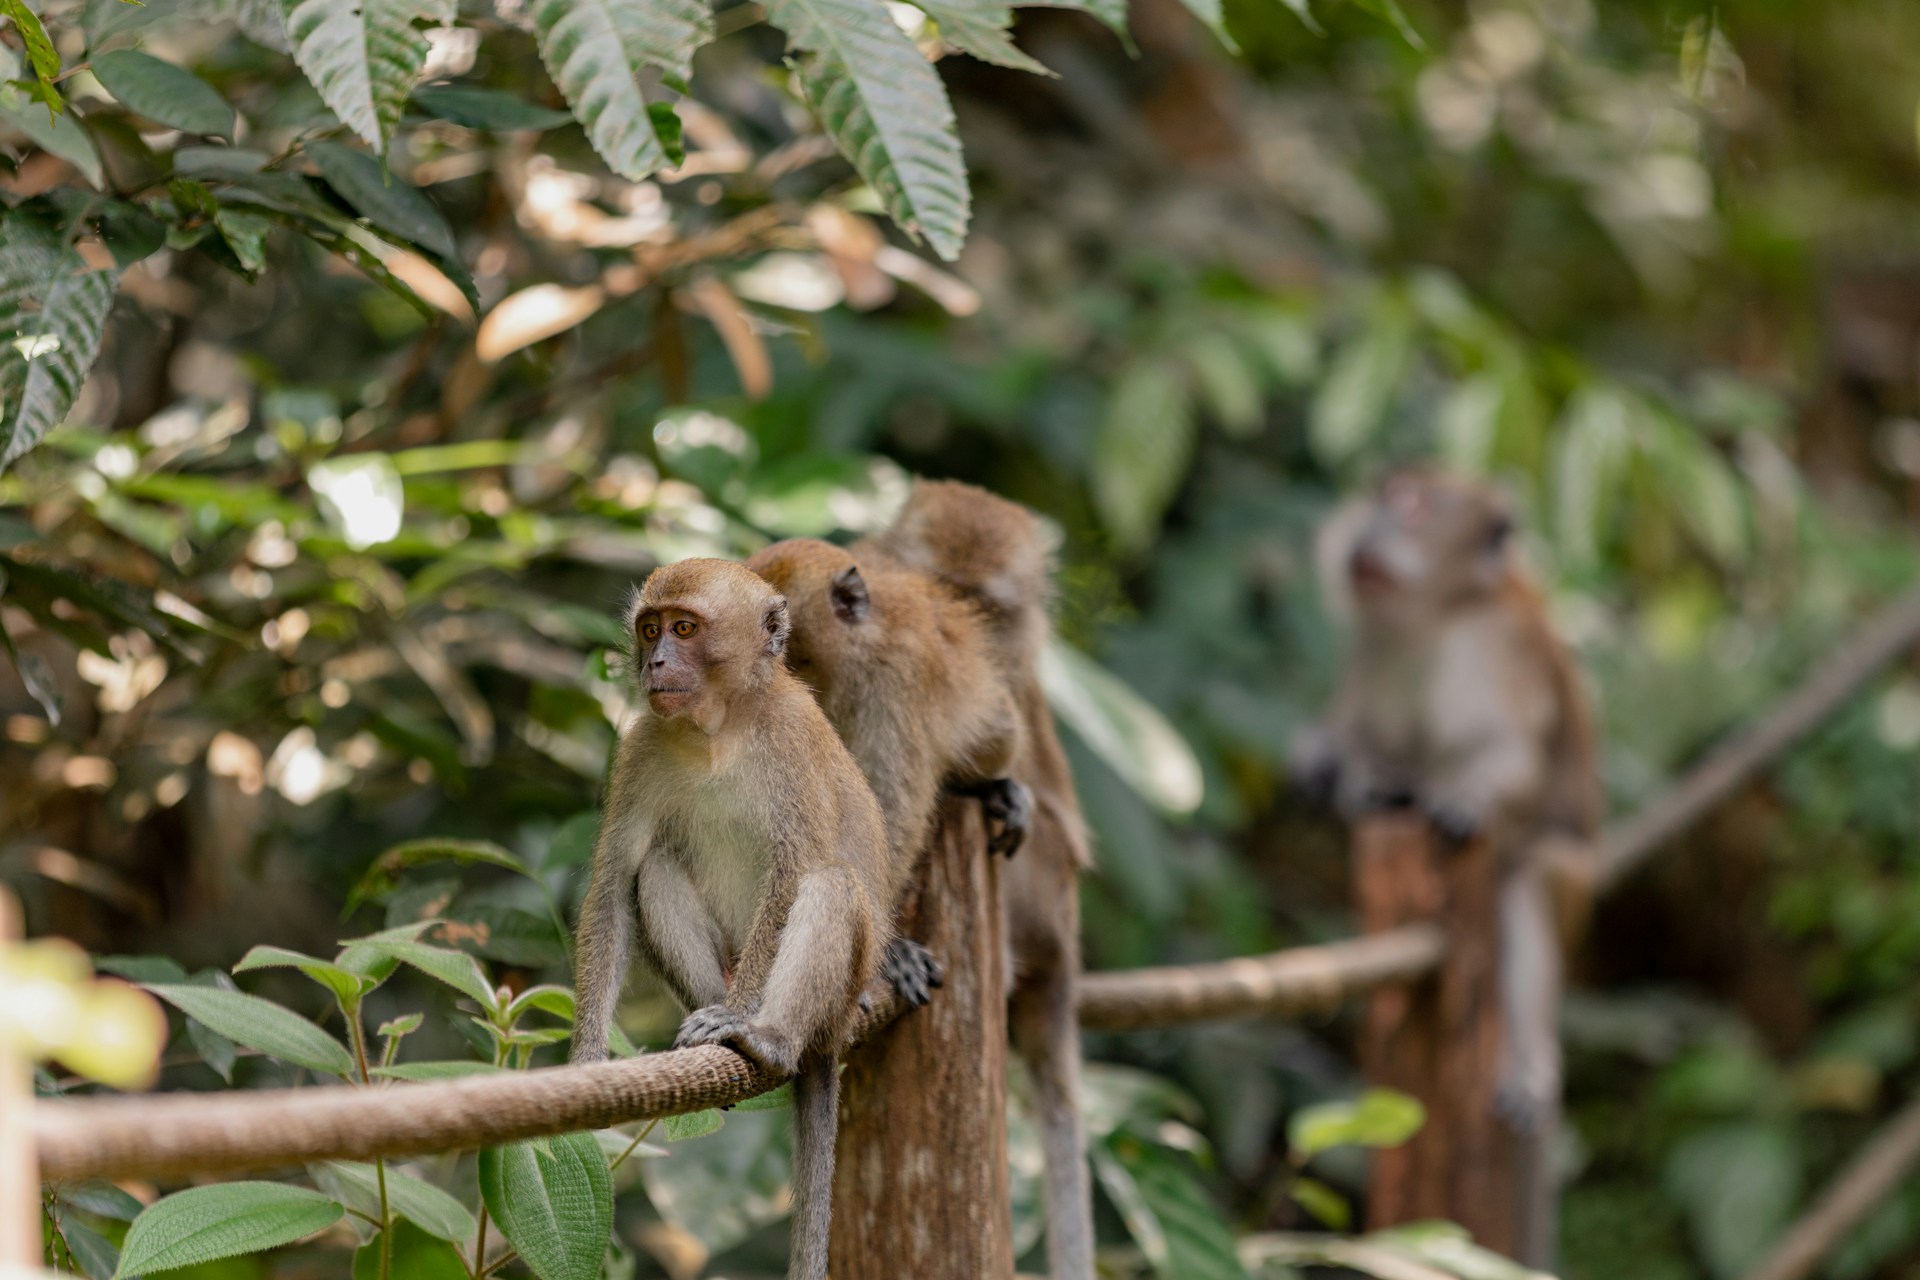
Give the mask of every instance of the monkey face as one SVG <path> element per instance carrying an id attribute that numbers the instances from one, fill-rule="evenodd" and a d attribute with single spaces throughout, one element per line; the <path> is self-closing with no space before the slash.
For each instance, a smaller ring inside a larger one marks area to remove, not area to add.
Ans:
<path id="1" fill-rule="evenodd" d="M 1478 597 L 1497 587 L 1507 572 L 1511 523 L 1504 501 L 1486 486 L 1433 471 L 1401 471 L 1387 478 L 1366 508 L 1345 565 L 1356 602 L 1363 612 L 1385 621 L 1418 621 L 1436 611 Z"/>
<path id="2" fill-rule="evenodd" d="M 654 713 L 663 717 L 692 716 L 699 721 L 708 703 L 759 683 L 760 667 L 778 661 L 785 648 L 789 627 L 786 600 L 766 582 L 736 563 L 698 558 L 658 569 L 648 578 L 629 616 L 634 646 L 634 676 Z"/>

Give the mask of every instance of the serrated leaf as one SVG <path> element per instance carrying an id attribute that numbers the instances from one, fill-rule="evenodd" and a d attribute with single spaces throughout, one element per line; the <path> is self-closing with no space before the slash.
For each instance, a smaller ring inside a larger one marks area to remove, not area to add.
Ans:
<path id="1" fill-rule="evenodd" d="M 235 974 L 270 967 L 293 967 L 330 991 L 343 1006 L 350 1006 L 377 984 L 364 975 L 352 972 L 336 964 L 279 947 L 261 945 L 253 948 L 232 968 Z"/>
<path id="2" fill-rule="evenodd" d="M 130 110 L 153 121 L 199 135 L 232 137 L 236 114 L 214 88 L 188 70 L 138 50 L 119 50 L 95 55 L 90 64 L 94 74 L 113 97 Z"/>
<path id="3" fill-rule="evenodd" d="M 1150 359 L 1130 364 L 1110 393 L 1107 411 L 1094 445 L 1091 482 L 1095 504 L 1107 526 L 1124 546 L 1136 550 L 1146 546 L 1186 473 L 1196 439 L 1193 409 L 1181 372 L 1166 360 Z"/>
<path id="4" fill-rule="evenodd" d="M 0 15 L 11 21 L 20 35 L 36 79 L 42 84 L 50 87 L 61 72 L 61 60 L 40 19 L 23 0 L 0 0 Z"/>
<path id="5" fill-rule="evenodd" d="M 484 1204 L 504 1236 L 543 1280 L 597 1280 L 610 1237 L 612 1225 L 612 1185 L 606 1160 L 591 1133 L 570 1133 L 547 1139 L 482 1150 L 478 1160 L 478 1178 Z"/>
<path id="6" fill-rule="evenodd" d="M 14 462 L 63 419 L 95 359 L 116 283 L 113 272 L 89 270 L 81 256 L 45 225 L 16 214 L 0 228 L 0 343 L 0 447 L 0 469 Z"/>
<path id="7" fill-rule="evenodd" d="M 688 1140 L 705 1136 L 720 1130 L 726 1121 L 723 1113 L 717 1109 L 711 1108 L 690 1113 L 666 1117 L 662 1122 L 659 1132 L 662 1140 L 669 1143 Z"/>
<path id="8" fill-rule="evenodd" d="M 547 130 L 571 123 L 574 118 L 567 112 L 541 107 L 501 90 L 455 86 L 432 86 L 416 89 L 412 97 L 413 104 L 430 115 L 465 127 L 500 132 L 519 130 Z"/>
<path id="9" fill-rule="evenodd" d="M 876 193 L 893 219 L 910 233 L 924 238 L 943 260 L 958 257 L 970 218 L 970 195 L 952 110 L 941 78 L 879 0 L 767 0 L 767 18 L 786 32 L 790 46 L 803 54 L 796 62 L 797 78 L 829 137 Z"/>
<path id="10" fill-rule="evenodd" d="M 669 157 L 639 84 L 640 71 L 650 66 L 685 80 L 690 74 L 692 52 L 712 37 L 712 14 L 703 0 L 540 0 L 533 13 L 541 57 L 597 152 L 617 174 L 637 181 L 669 163 Z"/>
<path id="11" fill-rule="evenodd" d="M 194 1188 L 162 1199 L 144 1211 L 134 1222 L 125 1240 L 115 1280 L 269 1249 L 306 1238 L 337 1222 L 345 1212 L 339 1204 L 314 1190 L 270 1182 L 236 1182 Z"/>
<path id="12" fill-rule="evenodd" d="M 306 149 L 327 182 L 347 203 L 379 229 L 448 259 L 457 260 L 459 252 L 451 229 L 442 213 L 423 193 L 393 173 L 368 153 L 336 143 L 320 141 L 309 144 Z"/>
<path id="13" fill-rule="evenodd" d="M 465 952 L 408 941 L 382 941 L 356 944 L 356 948 L 405 963 L 473 998 L 485 1008 L 493 1009 L 496 999 L 496 993 L 475 959 Z"/>
<path id="14" fill-rule="evenodd" d="M 424 0 L 281 0 L 286 31 L 295 60 L 330 109 L 377 153 L 382 155 L 426 58 L 428 42 L 412 23 L 433 13 Z"/>
<path id="15" fill-rule="evenodd" d="M 145 988 L 223 1036 L 277 1058 L 321 1072 L 346 1077 L 353 1073 L 353 1061 L 343 1044 L 312 1023 L 277 1004 L 249 994 L 191 985 L 147 984 Z"/>
<path id="16" fill-rule="evenodd" d="M 455 1198 L 440 1188 L 389 1165 L 385 1171 L 388 1202 L 391 1210 L 437 1238 L 444 1240 L 466 1240 L 473 1237 L 477 1225 L 473 1214 Z M 332 1161 L 320 1166 L 362 1199 L 361 1207 L 378 1204 L 380 1172 L 370 1163 Z"/>
<path id="17" fill-rule="evenodd" d="M 990 0 L 916 0 L 917 5 L 938 24 L 940 36 L 946 43 L 982 61 L 1039 74 L 1051 74 L 1044 65 L 1018 49 L 1012 42 L 1008 28 L 1012 19 L 1011 5 Z"/>

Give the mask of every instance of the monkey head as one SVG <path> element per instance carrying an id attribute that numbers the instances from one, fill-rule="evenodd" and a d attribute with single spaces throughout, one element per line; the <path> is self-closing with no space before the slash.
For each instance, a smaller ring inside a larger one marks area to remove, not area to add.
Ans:
<path id="1" fill-rule="evenodd" d="M 788 599 L 794 625 L 787 645 L 787 664 L 797 675 L 825 693 L 833 686 L 839 661 L 858 654 L 874 608 L 870 589 L 855 556 L 846 549 L 818 539 L 798 538 L 778 542 L 753 555 L 745 565 Z"/>
<path id="2" fill-rule="evenodd" d="M 630 606 L 628 622 L 634 648 L 633 675 L 653 712 L 663 718 L 688 717 L 705 727 L 732 693 L 759 688 L 780 663 L 789 632 L 787 603 L 777 590 L 740 563 L 698 557 L 658 568 L 649 576 Z"/>
<path id="3" fill-rule="evenodd" d="M 1513 570 L 1512 517 L 1506 500 L 1484 483 L 1431 470 L 1402 470 L 1385 477 L 1371 496 L 1347 507 L 1329 523 L 1322 554 L 1333 585 L 1362 619 L 1393 625 L 1416 625 L 1443 611 L 1481 599 L 1498 589 Z"/>
<path id="4" fill-rule="evenodd" d="M 1008 614 L 1049 599 L 1052 591 L 1051 561 L 1059 540 L 1055 530 L 1029 509 L 969 484 L 917 479 L 906 504 L 890 528 L 875 541 L 905 566 L 938 579 L 993 610 Z"/>

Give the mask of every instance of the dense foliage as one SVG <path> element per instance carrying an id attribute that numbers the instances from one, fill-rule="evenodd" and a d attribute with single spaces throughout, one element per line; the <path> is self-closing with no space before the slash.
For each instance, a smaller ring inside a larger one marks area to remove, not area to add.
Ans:
<path id="1" fill-rule="evenodd" d="M 0 229 L 0 636 L 0 874 L 25 897 L 32 930 L 74 936 L 177 1010 L 168 1087 L 212 1088 L 548 1061 L 565 1026 L 565 936 L 608 746 L 624 705 L 612 618 L 627 583 L 664 558 L 872 527 L 915 469 L 978 480 L 1047 511 L 1066 530 L 1062 636 L 1122 678 L 1067 660 L 1070 744 L 1100 848 L 1086 891 L 1088 956 L 1100 967 L 1246 952 L 1349 933 L 1338 841 L 1286 793 L 1287 739 L 1325 695 L 1336 650 L 1309 581 L 1308 530 L 1337 494 L 1396 458 L 1433 457 L 1502 479 L 1528 509 L 1532 549 L 1600 697 L 1614 810 L 1630 809 L 1717 732 L 1754 712 L 1913 571 L 1904 516 L 1920 469 L 1913 222 L 1920 13 L 1891 0 L 1384 5 L 1140 0 L 1123 43 L 1116 6 L 1024 11 L 971 3 L 700 5 L 167 0 L 32 4 L 5 2 L 6 214 Z M 1566 1274 L 1733 1277 L 1914 1081 L 1920 684 L 1896 675 L 1602 910 L 1567 1018 L 1577 1150 L 1566 1212 Z M 1359 1095 L 1343 1019 L 1093 1040 L 1101 1229 L 1115 1269 L 1193 1278 L 1295 1266 L 1271 1231 L 1338 1221 L 1365 1181 L 1357 1147 L 1314 1140 L 1315 1104 Z M 372 1240 L 355 1274 L 460 1275 L 481 1207 L 614 1168 L 617 1275 L 772 1270 L 780 1256 L 785 1136 L 778 1111 L 544 1149 L 189 1191 L 164 1213 L 253 1224 L 247 1247 L 316 1240 L 188 1275 L 295 1275 Z M 149 1267 L 182 1229 L 126 1232 L 138 1202 L 95 1185 L 56 1197 L 60 1259 L 105 1276 L 120 1245 Z M 1832 1275 L 1891 1274 L 1920 1255 L 1920 1202 L 1905 1194 L 1846 1244 Z M 1034 1241 L 1034 1150 L 1016 1125 L 1020 1243 Z M 1195 814 L 1184 753 L 1126 688 L 1177 725 L 1206 782 Z M 540 1275 L 574 1274 L 527 1231 L 508 1231 Z M 642 992 L 627 1020 L 658 1040 L 673 1014 Z M 278 1019 L 234 994 L 238 985 L 298 1012 Z"/>

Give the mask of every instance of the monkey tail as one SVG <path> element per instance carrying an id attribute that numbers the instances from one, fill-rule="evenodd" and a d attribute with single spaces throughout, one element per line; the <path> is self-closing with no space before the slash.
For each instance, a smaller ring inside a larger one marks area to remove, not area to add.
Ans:
<path id="1" fill-rule="evenodd" d="M 793 1079 L 794 1118 L 793 1211 L 788 1280 L 827 1280 L 839 1088 L 837 1064 L 831 1054 L 810 1054 Z"/>

